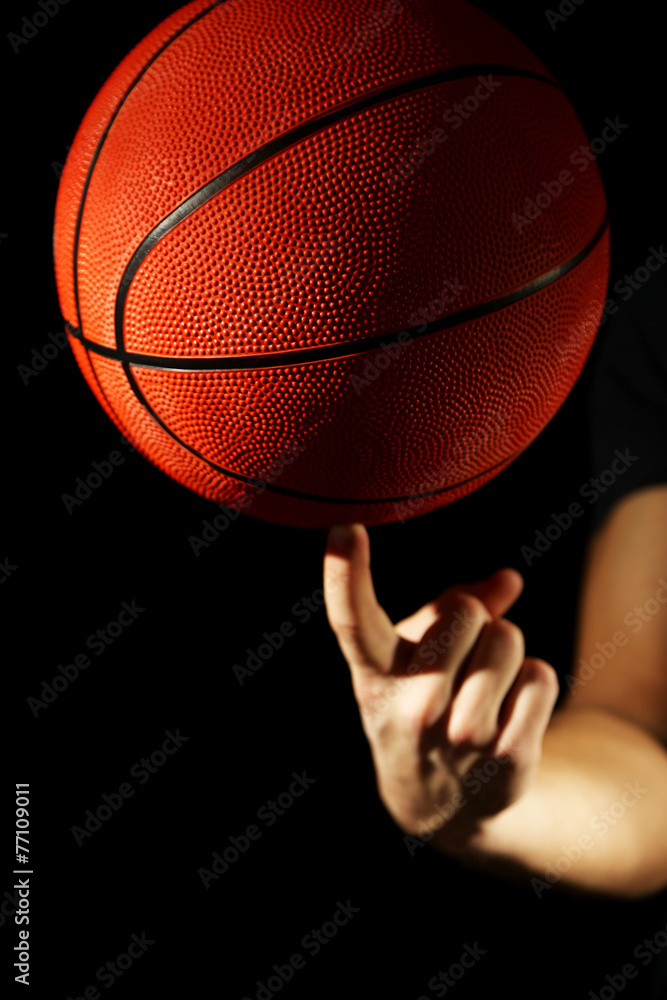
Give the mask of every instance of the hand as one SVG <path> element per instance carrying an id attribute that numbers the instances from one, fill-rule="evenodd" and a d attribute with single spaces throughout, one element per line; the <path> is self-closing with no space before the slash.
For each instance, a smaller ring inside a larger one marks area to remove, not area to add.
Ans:
<path id="1" fill-rule="evenodd" d="M 519 572 L 504 568 L 481 582 L 453 586 L 395 626 L 376 600 L 370 569 L 370 543 L 363 524 L 331 529 L 324 561 L 324 588 L 328 619 L 351 670 L 353 688 L 373 757 L 380 797 L 395 820 L 408 833 L 431 840 L 437 830 L 436 843 L 445 850 L 463 849 L 486 821 L 518 800 L 534 781 L 541 755 L 543 738 L 560 689 L 555 670 L 543 660 L 524 657 L 524 636 L 517 626 L 501 617 L 517 599 L 524 585 Z"/>

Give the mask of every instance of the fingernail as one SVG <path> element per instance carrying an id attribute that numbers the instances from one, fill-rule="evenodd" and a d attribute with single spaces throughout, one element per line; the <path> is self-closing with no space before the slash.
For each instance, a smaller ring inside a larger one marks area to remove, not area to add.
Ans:
<path id="1" fill-rule="evenodd" d="M 351 551 L 353 547 L 354 537 L 354 533 L 349 525 L 335 525 L 330 530 L 328 540 L 331 548 L 340 555 L 348 555 Z"/>

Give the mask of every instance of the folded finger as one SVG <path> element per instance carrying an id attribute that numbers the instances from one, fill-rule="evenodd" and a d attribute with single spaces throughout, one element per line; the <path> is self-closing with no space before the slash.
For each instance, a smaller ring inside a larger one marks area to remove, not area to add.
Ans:
<path id="1" fill-rule="evenodd" d="M 404 671 L 414 678 L 404 697 L 403 708 L 414 721 L 415 728 L 427 728 L 432 725 L 442 716 L 450 702 L 459 676 L 484 627 L 491 619 L 487 608 L 474 596 L 462 592 L 450 594 L 447 607 L 442 616 L 428 628 L 420 643 L 415 646 L 411 660 Z"/>
<path id="2" fill-rule="evenodd" d="M 497 738 L 499 731 L 499 715 L 503 702 L 515 681 L 524 661 L 524 641 L 521 629 L 505 619 L 501 618 L 493 620 L 486 625 L 460 679 L 460 683 L 453 699 L 446 726 L 447 740 L 454 745 L 468 744 L 477 749 L 485 748 Z"/>
<path id="3" fill-rule="evenodd" d="M 559 682 L 555 669 L 544 660 L 530 657 L 526 658 L 502 708 L 499 723 L 499 732 L 497 743 L 500 747 L 517 748 L 528 754 L 539 751 L 559 694 Z"/>
<path id="4" fill-rule="evenodd" d="M 452 592 L 464 592 L 473 595 L 484 603 L 492 617 L 499 617 L 505 614 L 518 598 L 523 588 L 523 579 L 517 571 L 510 568 L 502 568 L 484 580 L 467 584 L 457 584 L 442 592 L 439 596 L 396 624 L 395 628 L 400 636 L 414 642 L 418 642 L 430 626 L 440 618 L 446 609 Z"/>

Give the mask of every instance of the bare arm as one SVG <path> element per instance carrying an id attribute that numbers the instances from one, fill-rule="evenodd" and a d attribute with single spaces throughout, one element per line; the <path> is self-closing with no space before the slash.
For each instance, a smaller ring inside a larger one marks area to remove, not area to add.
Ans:
<path id="1" fill-rule="evenodd" d="M 553 883 L 565 888 L 630 897 L 645 895 L 667 886 L 667 615 L 667 485 L 639 490 L 618 502 L 589 544 L 581 598 L 575 664 L 568 682 L 569 693 L 562 707 L 554 714 L 545 735 L 537 779 L 526 795 L 490 820 L 458 853 L 462 861 L 510 876 L 531 879 L 538 895 Z"/>
<path id="2" fill-rule="evenodd" d="M 501 570 L 485 581 L 452 587 L 395 627 L 377 602 L 372 584 L 368 535 L 360 525 L 348 532 L 348 544 L 338 548 L 332 532 L 325 557 L 325 589 L 328 616 L 351 670 L 353 685 L 375 764 L 379 794 L 391 815 L 414 843 L 428 843 L 467 864 L 533 885 L 538 896 L 555 886 L 575 892 L 609 894 L 632 899 L 667 887 L 667 585 L 667 485 L 639 490 L 619 502 L 591 541 L 583 582 L 576 656 L 565 704 L 552 716 L 558 681 L 551 665 L 525 655 L 522 632 L 503 617 L 521 591 L 521 578 L 514 570 Z"/>

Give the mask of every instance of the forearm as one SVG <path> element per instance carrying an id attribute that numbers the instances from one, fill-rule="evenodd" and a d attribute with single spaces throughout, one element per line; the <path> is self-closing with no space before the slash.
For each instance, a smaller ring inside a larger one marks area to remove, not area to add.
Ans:
<path id="1" fill-rule="evenodd" d="M 609 894 L 629 898 L 651 894 L 667 886 L 667 749 L 643 729 L 602 709 L 570 706 L 554 714 L 544 739 L 543 752 L 536 780 L 527 793 L 516 803 L 484 823 L 463 847 L 443 846 L 445 833 L 433 836 L 432 845 L 459 859 L 463 863 L 532 886 L 539 897 L 554 887 L 577 892 Z"/>

